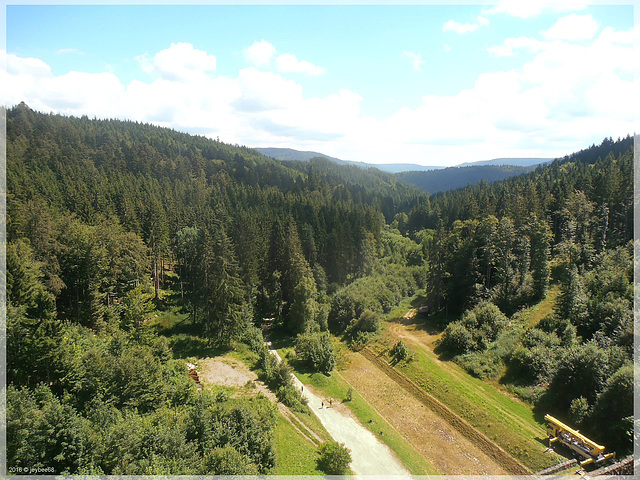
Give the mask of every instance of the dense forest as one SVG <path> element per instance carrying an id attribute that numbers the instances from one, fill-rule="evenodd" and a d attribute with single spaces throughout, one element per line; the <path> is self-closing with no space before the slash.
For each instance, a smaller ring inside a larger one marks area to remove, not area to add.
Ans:
<path id="1" fill-rule="evenodd" d="M 147 320 L 164 305 L 160 293 L 169 284 L 169 271 L 181 305 L 202 338 L 222 350 L 244 342 L 261 355 L 262 369 L 283 403 L 305 408 L 264 349 L 259 327 L 265 318 L 273 319 L 274 328 L 296 336 L 296 349 L 312 368 L 329 373 L 335 366 L 329 332 L 355 345 L 363 343 L 380 328 L 380 316 L 402 299 L 426 288 L 429 305 L 445 329 L 440 349 L 477 375 L 490 377 L 503 368 L 523 398 L 570 413 L 586 431 L 606 425 L 607 439 L 628 450 L 632 387 L 632 139 L 610 140 L 522 176 L 431 196 L 386 174 L 316 159 L 309 162 L 280 162 L 243 147 L 134 122 L 44 115 L 21 104 L 7 111 L 7 464 L 54 467 L 55 473 L 116 474 L 269 474 L 275 463 L 272 440 L 277 410 L 263 397 L 235 400 L 196 390 L 182 362 L 174 360 L 171 343 L 147 325 Z M 507 327 L 522 308 L 544 298 L 555 284 L 560 289 L 556 311 L 535 326 L 515 332 Z"/>

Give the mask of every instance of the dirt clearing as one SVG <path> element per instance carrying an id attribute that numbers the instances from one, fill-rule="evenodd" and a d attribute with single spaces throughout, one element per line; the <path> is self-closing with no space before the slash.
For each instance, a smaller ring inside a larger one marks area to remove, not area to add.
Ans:
<path id="1" fill-rule="evenodd" d="M 366 358 L 358 354 L 351 355 L 349 370 L 340 373 L 365 399 L 372 406 L 430 463 L 436 467 L 442 474 L 457 475 L 483 474 L 496 475 L 503 475 L 508 472 L 431 410 L 404 389 L 399 388 L 397 383 L 382 372 Z"/>
<path id="2" fill-rule="evenodd" d="M 256 392 L 261 392 L 273 402 L 277 402 L 276 396 L 258 379 L 257 375 L 253 372 L 242 362 L 230 356 L 223 356 L 212 358 L 205 358 L 198 361 L 198 370 L 200 379 L 204 386 L 211 385 L 219 385 L 237 388 L 244 387 L 250 382 L 256 387 Z"/>

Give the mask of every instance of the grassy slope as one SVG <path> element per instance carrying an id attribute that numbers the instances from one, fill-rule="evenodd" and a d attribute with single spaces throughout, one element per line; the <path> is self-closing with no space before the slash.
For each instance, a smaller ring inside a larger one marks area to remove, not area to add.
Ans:
<path id="1" fill-rule="evenodd" d="M 545 453 L 547 435 L 542 418 L 535 418 L 530 406 L 506 393 L 494 382 L 487 382 L 471 376 L 454 362 L 442 361 L 429 349 L 418 343 L 409 345 L 414 354 L 414 360 L 408 364 L 402 363 L 397 368 L 408 377 L 437 398 L 533 471 L 540 470 L 561 461 L 555 455 Z M 548 313 L 551 304 L 557 293 L 554 289 L 550 289 L 549 297 L 533 308 L 528 317 L 529 322 L 536 322 Z M 398 341 L 385 331 L 382 339 L 375 344 L 374 348 L 381 351 Z M 391 312 L 390 318 L 399 318 L 406 312 L 399 308 Z"/>
<path id="2" fill-rule="evenodd" d="M 320 475 L 323 473 L 316 468 L 316 448 L 309 440 L 305 438 L 288 423 L 283 417 L 279 416 L 277 421 L 275 441 L 276 453 L 276 468 L 274 474 L 279 475 Z"/>

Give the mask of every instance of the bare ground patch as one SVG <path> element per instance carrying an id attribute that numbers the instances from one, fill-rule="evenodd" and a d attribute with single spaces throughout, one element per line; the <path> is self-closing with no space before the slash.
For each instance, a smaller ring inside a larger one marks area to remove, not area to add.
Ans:
<path id="1" fill-rule="evenodd" d="M 261 392 L 273 402 L 277 402 L 275 394 L 268 389 L 258 378 L 256 374 L 249 369 L 244 363 L 230 356 L 223 356 L 198 360 L 198 371 L 203 385 L 219 385 L 237 388 L 246 386 L 249 384 L 254 384 L 256 393 Z"/>
<path id="2" fill-rule="evenodd" d="M 512 474 L 526 475 L 531 473 L 528 469 L 465 420 L 452 411 L 445 405 L 409 379 L 390 365 L 382 358 L 369 349 L 365 348 L 360 352 L 397 384 L 412 395 L 427 407 L 440 416 L 450 425 L 489 456 L 506 471 Z"/>
<path id="3" fill-rule="evenodd" d="M 404 389 L 398 388 L 398 384 L 362 355 L 354 354 L 351 358 L 350 369 L 340 373 L 367 401 L 373 407 L 430 463 L 443 474 L 458 475 L 480 474 L 503 475 L 508 472 L 438 415 Z"/>

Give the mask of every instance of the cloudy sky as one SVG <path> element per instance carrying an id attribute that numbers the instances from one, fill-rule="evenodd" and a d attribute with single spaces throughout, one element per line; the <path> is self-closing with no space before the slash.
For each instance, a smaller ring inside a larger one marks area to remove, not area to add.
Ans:
<path id="1" fill-rule="evenodd" d="M 1 100 L 8 107 L 24 101 L 35 110 L 93 117 L 133 119 L 249 146 L 282 147 L 316 151 L 339 158 L 376 163 L 406 162 L 428 165 L 448 165 L 500 157 L 557 157 L 599 142 L 605 137 L 632 134 L 637 124 L 640 54 L 633 55 L 633 42 L 640 39 L 639 28 L 634 29 L 633 6 L 588 6 L 581 0 L 559 1 L 503 0 L 491 5 L 417 6 L 47 6 L 7 5 L 6 17 L 6 72 L 0 72 Z"/>

